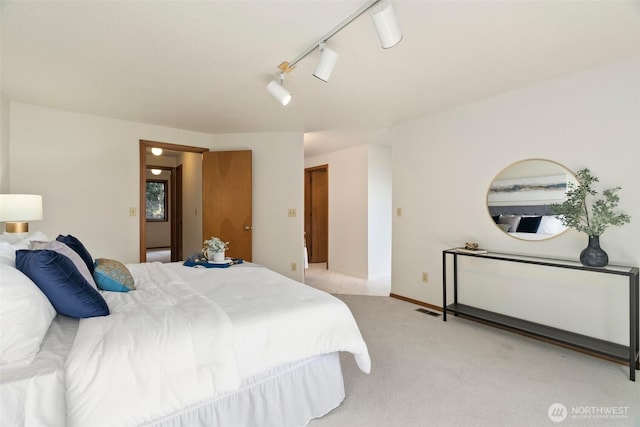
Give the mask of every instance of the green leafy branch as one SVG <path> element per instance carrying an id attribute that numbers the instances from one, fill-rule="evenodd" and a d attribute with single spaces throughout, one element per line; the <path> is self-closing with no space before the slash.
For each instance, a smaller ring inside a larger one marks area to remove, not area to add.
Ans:
<path id="1" fill-rule="evenodd" d="M 579 184 L 569 183 L 565 202 L 551 205 L 552 211 L 565 226 L 573 228 L 590 236 L 600 236 L 610 226 L 619 226 L 630 222 L 630 216 L 626 214 L 615 211 L 620 199 L 617 193 L 622 187 L 616 187 L 604 190 L 601 198 L 597 198 L 598 192 L 592 188 L 594 182 L 599 182 L 598 178 L 592 175 L 588 168 L 583 168 L 576 173 Z"/>

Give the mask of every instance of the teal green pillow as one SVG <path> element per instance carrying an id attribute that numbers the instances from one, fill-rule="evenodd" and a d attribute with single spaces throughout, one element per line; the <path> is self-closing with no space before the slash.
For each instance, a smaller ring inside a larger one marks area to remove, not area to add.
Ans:
<path id="1" fill-rule="evenodd" d="M 130 290 L 135 290 L 134 280 L 129 270 L 121 263 L 114 260 L 102 258 L 95 259 L 93 276 L 99 289 L 107 291 L 120 292 L 127 292 Z"/>

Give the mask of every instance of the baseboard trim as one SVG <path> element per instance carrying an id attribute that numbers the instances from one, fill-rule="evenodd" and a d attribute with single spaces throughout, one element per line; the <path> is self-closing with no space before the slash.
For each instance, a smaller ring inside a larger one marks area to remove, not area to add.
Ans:
<path id="1" fill-rule="evenodd" d="M 421 301 L 406 297 L 392 293 L 390 293 L 390 297 L 397 299 L 417 305 L 431 309 L 437 311 L 442 312 L 442 308 L 438 306 Z"/>

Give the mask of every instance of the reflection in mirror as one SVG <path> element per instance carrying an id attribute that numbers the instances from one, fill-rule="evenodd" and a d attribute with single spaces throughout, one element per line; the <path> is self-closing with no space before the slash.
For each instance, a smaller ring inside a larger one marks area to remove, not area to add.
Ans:
<path id="1" fill-rule="evenodd" d="M 513 237 L 525 240 L 542 240 L 554 237 L 567 229 L 553 214 L 550 205 L 556 203 L 562 203 L 565 199 L 569 181 L 577 185 L 577 180 L 571 171 L 558 163 L 543 159 L 527 159 L 515 163 L 502 170 L 495 178 L 491 184 L 487 196 L 487 205 L 489 213 L 498 228 L 502 231 Z"/>

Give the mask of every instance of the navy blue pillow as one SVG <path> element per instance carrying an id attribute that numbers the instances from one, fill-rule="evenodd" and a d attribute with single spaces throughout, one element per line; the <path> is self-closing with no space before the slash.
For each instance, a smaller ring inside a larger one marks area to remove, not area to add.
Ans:
<path id="1" fill-rule="evenodd" d="M 68 257 L 52 250 L 17 250 L 16 255 L 16 267 L 31 279 L 42 291 L 47 297 L 58 313 L 75 318 L 83 318 L 109 315 L 109 308 L 100 293 L 91 286 Z"/>
<path id="2" fill-rule="evenodd" d="M 71 235 L 64 236 L 59 234 L 56 240 L 61 242 L 65 244 L 75 251 L 80 256 L 87 266 L 92 275 L 94 271 L 94 262 L 91 255 L 82 243 L 75 237 Z"/>
<path id="3" fill-rule="evenodd" d="M 541 221 L 542 216 L 532 216 L 528 217 L 522 216 L 518 225 L 517 232 L 533 233 L 537 233 L 538 228 Z"/>

